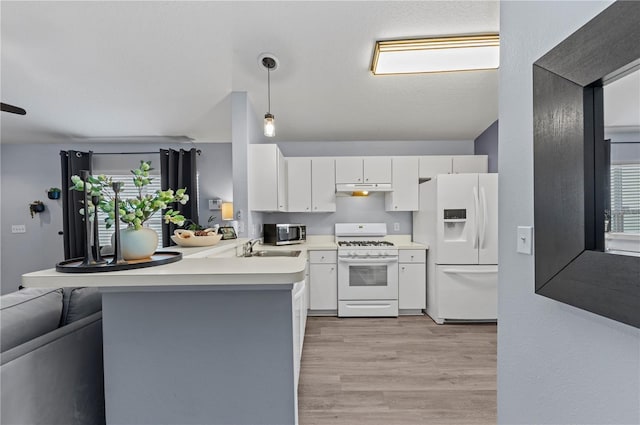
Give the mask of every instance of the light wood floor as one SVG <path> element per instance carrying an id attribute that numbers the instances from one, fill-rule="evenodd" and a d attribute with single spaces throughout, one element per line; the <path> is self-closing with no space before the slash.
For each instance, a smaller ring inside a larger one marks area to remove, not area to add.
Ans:
<path id="1" fill-rule="evenodd" d="M 299 425 L 343 424 L 392 425 L 441 425 L 496 424 L 496 324 L 457 324 L 437 325 L 427 316 L 408 316 L 397 318 L 358 318 L 308 317 L 299 384 Z"/>

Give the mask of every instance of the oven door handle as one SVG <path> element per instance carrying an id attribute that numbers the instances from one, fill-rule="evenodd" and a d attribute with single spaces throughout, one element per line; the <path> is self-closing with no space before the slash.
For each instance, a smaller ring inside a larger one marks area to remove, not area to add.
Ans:
<path id="1" fill-rule="evenodd" d="M 377 258 L 366 259 L 354 258 L 350 258 L 338 257 L 338 261 L 347 263 L 362 264 L 383 264 L 394 263 L 398 262 L 398 257 L 389 258 L 375 259 Z"/>

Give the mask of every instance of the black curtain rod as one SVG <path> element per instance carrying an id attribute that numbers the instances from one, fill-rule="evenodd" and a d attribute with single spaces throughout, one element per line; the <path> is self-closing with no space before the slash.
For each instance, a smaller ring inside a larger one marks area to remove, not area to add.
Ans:
<path id="1" fill-rule="evenodd" d="M 137 155 L 160 154 L 160 151 L 154 151 L 152 152 L 94 152 L 91 154 L 96 155 Z M 196 150 L 197 155 L 201 155 L 201 150 L 197 149 L 199 150 Z"/>

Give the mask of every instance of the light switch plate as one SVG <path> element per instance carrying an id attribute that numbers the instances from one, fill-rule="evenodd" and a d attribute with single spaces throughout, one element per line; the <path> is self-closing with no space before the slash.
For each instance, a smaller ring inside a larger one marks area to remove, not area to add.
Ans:
<path id="1" fill-rule="evenodd" d="M 396 222 L 394 224 L 393 222 L 393 227 L 394 231 L 399 231 L 400 229 L 400 223 Z"/>
<path id="2" fill-rule="evenodd" d="M 530 255 L 532 254 L 532 244 L 533 228 L 530 226 L 518 226 L 517 231 L 517 252 L 520 253 Z"/>

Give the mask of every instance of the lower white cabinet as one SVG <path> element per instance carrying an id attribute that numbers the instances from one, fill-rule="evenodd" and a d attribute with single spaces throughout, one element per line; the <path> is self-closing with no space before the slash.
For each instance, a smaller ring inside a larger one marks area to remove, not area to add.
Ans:
<path id="1" fill-rule="evenodd" d="M 292 293 L 292 309 L 293 339 L 295 388 L 297 389 L 300 368 L 300 364 L 303 345 L 305 332 L 307 312 L 306 301 L 306 295 L 307 289 L 305 281 L 295 283 Z"/>
<path id="2" fill-rule="evenodd" d="M 309 310 L 337 310 L 337 251 L 309 251 Z"/>
<path id="3" fill-rule="evenodd" d="M 426 250 L 399 250 L 399 304 L 398 306 L 399 310 L 413 310 L 417 313 L 426 308 Z"/>

